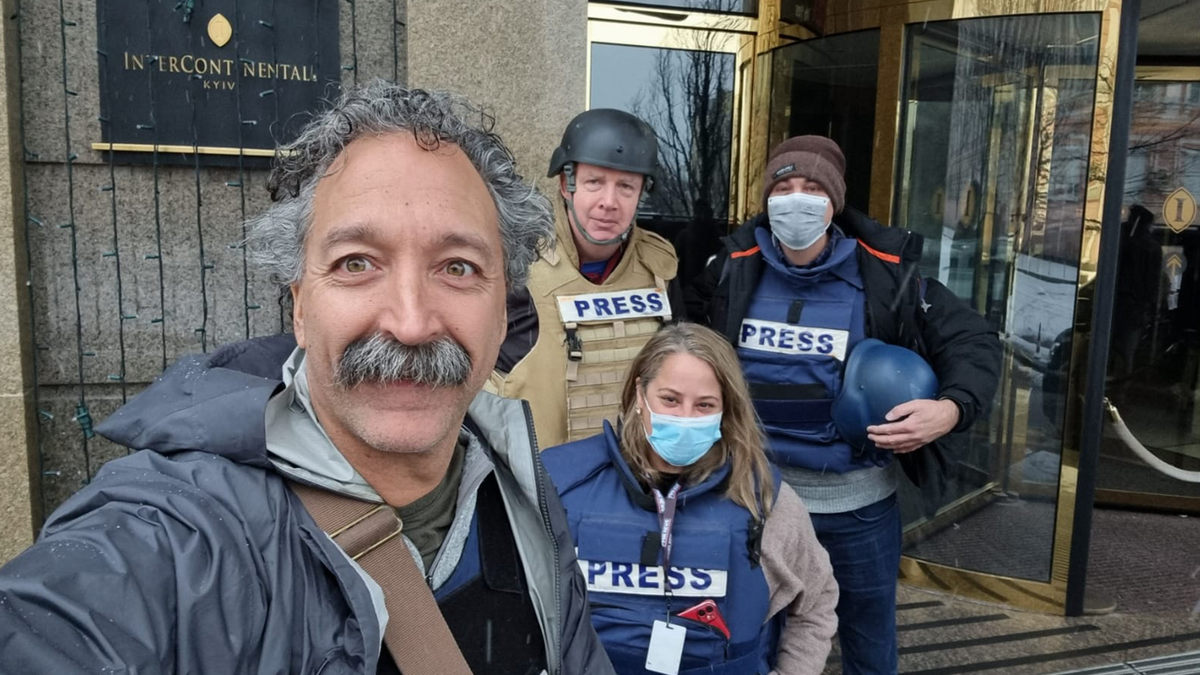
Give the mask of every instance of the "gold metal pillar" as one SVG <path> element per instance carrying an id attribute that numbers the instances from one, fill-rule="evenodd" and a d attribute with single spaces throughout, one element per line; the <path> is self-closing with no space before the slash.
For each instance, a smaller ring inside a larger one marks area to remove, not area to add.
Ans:
<path id="1" fill-rule="evenodd" d="M 891 225 L 894 194 L 894 180 L 901 107 L 905 104 L 902 99 L 903 83 L 904 25 L 899 23 L 880 26 L 879 59 L 874 130 L 874 151 L 872 155 L 871 188 L 869 207 L 869 215 L 883 224 Z"/>
<path id="2" fill-rule="evenodd" d="M 1098 57 L 1081 249 L 1075 311 L 1076 318 L 1070 365 L 1064 439 L 1059 484 L 1058 508 L 1056 516 L 1054 555 L 1051 570 L 1051 585 L 1066 590 L 1077 493 L 1082 416 L 1082 394 L 1086 389 L 1087 336 L 1091 333 L 1091 311 L 1100 245 L 1103 204 L 1109 157 L 1109 144 L 1118 52 L 1121 0 L 1107 0 L 1100 9 L 1102 14 L 1098 50 Z"/>

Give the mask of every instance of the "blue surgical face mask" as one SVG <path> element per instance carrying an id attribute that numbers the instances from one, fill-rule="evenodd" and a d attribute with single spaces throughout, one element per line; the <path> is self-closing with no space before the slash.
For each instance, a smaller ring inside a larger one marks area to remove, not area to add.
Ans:
<path id="1" fill-rule="evenodd" d="M 653 450 L 667 463 L 679 467 L 690 466 L 702 458 L 721 436 L 720 428 L 722 417 L 720 412 L 714 414 L 696 417 L 682 417 L 657 413 L 651 410 L 643 397 L 643 403 L 650 416 L 651 431 L 646 436 Z"/>
<path id="2" fill-rule="evenodd" d="M 768 214 L 772 234 L 785 246 L 793 250 L 803 250 L 813 245 L 825 232 L 830 224 L 824 216 L 830 199 L 817 195 L 799 192 L 789 194 L 773 196 L 768 199 Z"/>

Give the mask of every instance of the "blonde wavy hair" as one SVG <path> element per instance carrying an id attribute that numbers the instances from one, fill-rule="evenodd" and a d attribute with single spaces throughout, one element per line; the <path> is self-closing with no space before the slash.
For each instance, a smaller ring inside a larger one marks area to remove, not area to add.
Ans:
<path id="1" fill-rule="evenodd" d="M 715 471 L 727 463 L 731 465 L 725 496 L 745 508 L 756 518 L 765 519 L 773 502 L 774 484 L 771 469 L 764 450 L 764 437 L 758 422 L 740 364 L 734 350 L 720 334 L 697 324 L 683 322 L 664 327 L 649 340 L 633 361 L 623 386 L 621 404 L 623 413 L 620 437 L 622 454 L 635 476 L 651 485 L 657 485 L 664 476 L 650 464 L 651 449 L 639 413 L 639 377 L 643 395 L 649 382 L 657 377 L 665 360 L 673 354 L 687 354 L 700 359 L 711 367 L 720 385 L 722 398 L 721 439 L 693 465 L 684 468 L 679 477 L 687 485 L 694 485 L 704 481 Z"/>

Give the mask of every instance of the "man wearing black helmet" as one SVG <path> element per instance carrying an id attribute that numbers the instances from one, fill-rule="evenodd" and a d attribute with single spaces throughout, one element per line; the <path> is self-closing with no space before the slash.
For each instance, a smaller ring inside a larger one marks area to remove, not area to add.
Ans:
<path id="1" fill-rule="evenodd" d="M 628 363 L 659 326 L 673 315 L 666 285 L 676 277 L 677 263 L 672 245 L 658 235 L 635 226 L 639 202 L 652 188 L 657 162 L 657 142 L 650 126 L 630 113 L 611 109 L 593 109 L 573 118 L 551 158 L 548 176 L 559 176 L 559 192 L 563 206 L 556 223 L 557 245 L 531 267 L 528 289 L 508 299 L 508 333 L 489 386 L 502 396 L 529 400 L 539 444 L 543 449 L 599 433 L 603 420 L 616 421 L 620 388 Z"/>

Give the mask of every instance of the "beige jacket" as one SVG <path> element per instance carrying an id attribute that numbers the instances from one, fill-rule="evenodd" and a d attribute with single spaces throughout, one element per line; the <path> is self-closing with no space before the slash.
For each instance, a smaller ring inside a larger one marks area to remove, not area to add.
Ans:
<path id="1" fill-rule="evenodd" d="M 823 670 L 832 645 L 831 640 L 837 629 L 836 607 L 838 599 L 838 590 L 827 553 L 818 541 L 808 513 L 796 493 L 785 483 L 781 483 L 779 494 L 764 526 L 762 541 L 761 560 L 770 596 L 769 617 L 781 610 L 787 611 L 787 620 L 779 641 L 774 675 L 819 675 Z"/>

